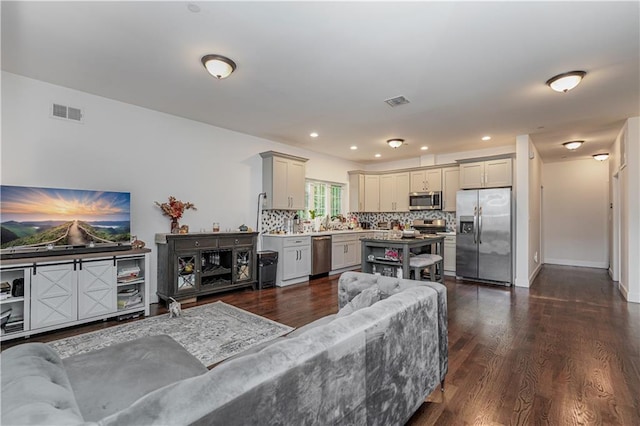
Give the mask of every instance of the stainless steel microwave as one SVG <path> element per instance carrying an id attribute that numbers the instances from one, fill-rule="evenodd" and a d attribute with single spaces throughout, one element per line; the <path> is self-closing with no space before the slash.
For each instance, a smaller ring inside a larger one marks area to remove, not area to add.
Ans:
<path id="1" fill-rule="evenodd" d="M 415 192 L 409 193 L 409 211 L 424 210 L 442 210 L 442 191 L 433 191 L 431 192 Z"/>

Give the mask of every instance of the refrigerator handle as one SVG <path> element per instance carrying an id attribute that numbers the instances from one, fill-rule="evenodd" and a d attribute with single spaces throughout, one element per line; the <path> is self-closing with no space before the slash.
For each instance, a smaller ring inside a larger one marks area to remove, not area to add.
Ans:
<path id="1" fill-rule="evenodd" d="M 478 212 L 478 217 L 479 225 L 478 236 L 479 244 L 482 244 L 481 238 L 482 228 L 482 207 L 479 207 Z"/>
<path id="2" fill-rule="evenodd" d="M 474 244 L 477 244 L 478 232 L 478 225 L 477 221 L 478 215 L 477 216 L 478 210 L 477 206 L 474 206 L 473 226 L 473 232 L 474 240 Z"/>

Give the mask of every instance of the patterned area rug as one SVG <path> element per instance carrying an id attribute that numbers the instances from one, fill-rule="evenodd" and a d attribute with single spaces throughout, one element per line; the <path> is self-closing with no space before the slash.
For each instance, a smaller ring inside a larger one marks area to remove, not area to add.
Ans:
<path id="1" fill-rule="evenodd" d="M 64 358 L 74 355 L 88 352 L 118 343 L 132 340 L 145 336 L 167 334 L 178 342 L 205 365 L 209 366 L 263 342 L 289 333 L 293 328 L 243 310 L 217 300 L 213 303 L 182 310 L 182 316 L 178 318 L 168 318 L 168 314 L 139 320 L 105 329 L 55 341 L 48 343 Z"/>

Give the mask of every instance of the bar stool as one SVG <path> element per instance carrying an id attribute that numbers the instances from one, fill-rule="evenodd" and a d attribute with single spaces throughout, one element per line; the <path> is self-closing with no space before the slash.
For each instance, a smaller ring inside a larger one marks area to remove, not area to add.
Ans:
<path id="1" fill-rule="evenodd" d="M 428 268 L 429 274 L 429 281 L 436 281 L 436 261 L 430 258 L 418 256 L 410 257 L 410 269 L 413 273 L 414 279 L 417 280 L 422 280 L 421 274 L 424 269 Z"/>
<path id="2" fill-rule="evenodd" d="M 443 256 L 436 254 L 423 253 L 415 256 L 411 259 L 427 259 L 434 263 L 432 267 L 433 271 L 432 273 L 430 269 L 430 277 L 431 281 L 435 281 L 439 282 L 444 283 Z M 436 272 L 439 268 L 440 273 L 440 277 L 441 278 L 437 279 Z"/>

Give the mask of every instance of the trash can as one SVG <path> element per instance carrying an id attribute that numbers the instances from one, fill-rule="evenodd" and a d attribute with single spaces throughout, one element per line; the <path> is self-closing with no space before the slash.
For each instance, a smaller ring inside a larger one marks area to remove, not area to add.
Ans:
<path id="1" fill-rule="evenodd" d="M 276 277 L 278 257 L 278 252 L 274 251 L 260 251 L 258 254 L 258 289 L 274 287 L 276 283 Z"/>

